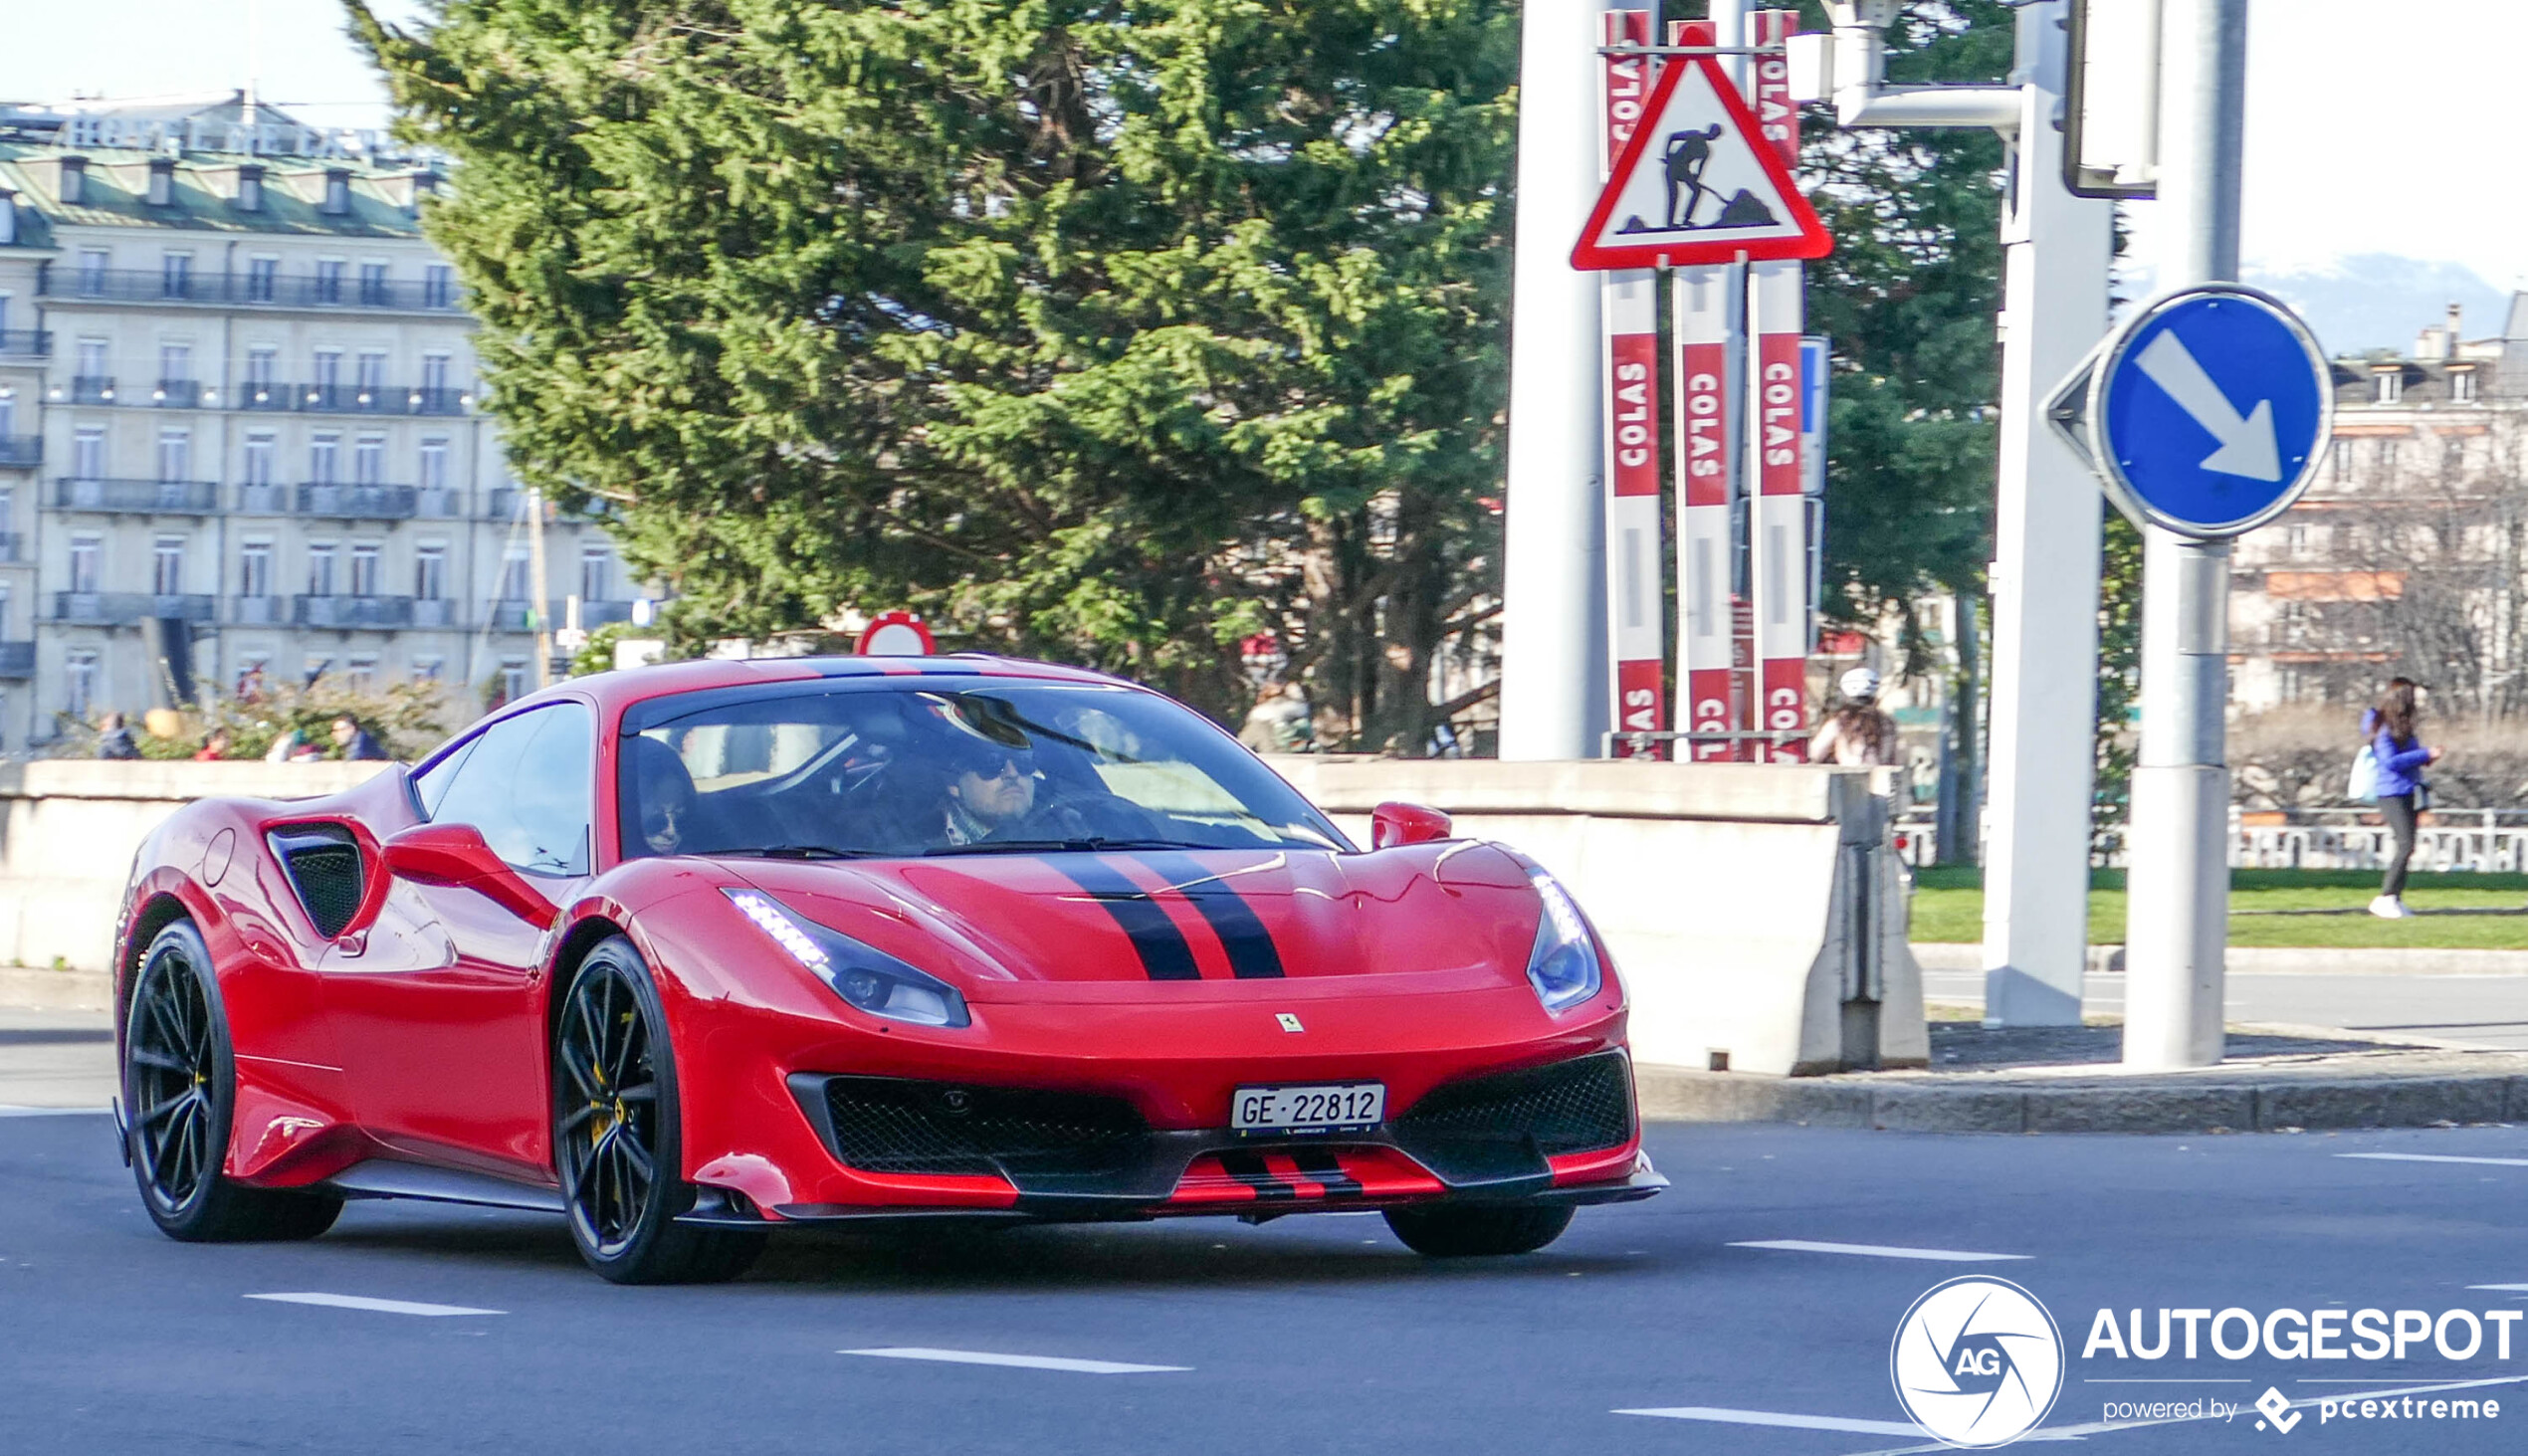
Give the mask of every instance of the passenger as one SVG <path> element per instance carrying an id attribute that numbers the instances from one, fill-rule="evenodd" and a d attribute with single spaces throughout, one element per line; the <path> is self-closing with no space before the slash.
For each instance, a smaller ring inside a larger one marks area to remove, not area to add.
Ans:
<path id="1" fill-rule="evenodd" d="M 960 846 L 995 837 L 1013 838 L 1035 809 L 1037 780 L 1032 750 L 1014 748 L 978 738 L 969 740 L 960 732 L 948 748 L 950 771 L 944 808 L 944 832 L 947 844 Z"/>

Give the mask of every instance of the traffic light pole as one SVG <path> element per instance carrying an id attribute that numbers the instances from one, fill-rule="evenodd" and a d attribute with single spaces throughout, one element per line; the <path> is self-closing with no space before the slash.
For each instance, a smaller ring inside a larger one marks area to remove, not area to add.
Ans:
<path id="1" fill-rule="evenodd" d="M 2123 1061 L 2137 1070 L 2205 1066 L 2222 1059 L 2229 778 L 2225 763 L 2227 539 L 2197 540 L 2154 526 L 2146 528 L 2141 744 L 2134 776 L 2128 852 L 2127 1012 Z M 2247 0 L 2164 0 L 2162 23 L 2159 200 L 2169 251 L 2163 264 L 2163 291 L 2237 278 Z"/>

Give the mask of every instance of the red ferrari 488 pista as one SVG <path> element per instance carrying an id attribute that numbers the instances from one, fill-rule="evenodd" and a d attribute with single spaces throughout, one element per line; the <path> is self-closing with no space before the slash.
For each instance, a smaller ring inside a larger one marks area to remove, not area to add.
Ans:
<path id="1" fill-rule="evenodd" d="M 1432 1255 L 1522 1253 L 1559 1236 L 1577 1204 L 1642 1198 L 1665 1186 L 1639 1151 L 1622 989 L 1584 916 L 1548 874 L 1504 846 L 1448 838 L 1445 817 L 1398 807 L 1366 853 L 1228 734 L 1162 695 L 1085 672 L 995 658 L 697 662 L 577 679 L 506 707 L 427 758 L 325 800 L 194 802 L 163 823 L 137 856 L 116 944 L 125 1145 L 150 1217 L 179 1240 L 314 1237 L 348 1198 L 398 1196 L 557 1210 L 589 1265 L 623 1283 L 732 1277 L 785 1224 L 911 1215 L 1053 1221 L 1378 1208 L 1407 1245 Z"/>

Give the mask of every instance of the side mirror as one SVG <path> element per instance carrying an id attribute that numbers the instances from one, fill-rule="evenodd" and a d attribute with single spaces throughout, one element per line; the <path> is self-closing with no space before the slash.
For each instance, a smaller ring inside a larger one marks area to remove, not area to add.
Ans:
<path id="1" fill-rule="evenodd" d="M 1373 850 L 1444 840 L 1452 836 L 1452 819 L 1447 813 L 1424 806 L 1388 800 L 1376 805 L 1372 813 L 1371 838 Z"/>
<path id="2" fill-rule="evenodd" d="M 541 925 L 550 923 L 559 909 L 493 852 L 479 830 L 469 824 L 424 824 L 402 830 L 382 842 L 382 857 L 389 874 L 412 881 L 463 887 L 482 894 L 523 920 Z"/>

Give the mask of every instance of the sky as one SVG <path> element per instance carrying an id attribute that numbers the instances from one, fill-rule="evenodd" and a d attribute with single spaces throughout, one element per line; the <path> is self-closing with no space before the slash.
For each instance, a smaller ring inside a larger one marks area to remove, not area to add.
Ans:
<path id="1" fill-rule="evenodd" d="M 2243 251 L 2249 268 L 2266 274 L 2323 273 L 2339 258 L 2377 253 L 2460 265 L 2499 291 L 2528 287 L 2528 191 L 2517 164 L 2518 57 L 2528 53 L 2528 5 L 2504 0 L 2252 0 Z M 343 36 L 338 0 L 114 0 L 105 6 L 15 0 L 0 61 L 0 100 L 51 100 L 74 93 L 120 95 L 232 89 L 256 75 L 264 98 L 318 125 L 375 126 L 384 119 L 383 89 Z M 2153 250 L 2151 205 L 2134 206 L 2135 262 L 2148 267 Z M 420 14 L 420 0 L 373 0 L 389 21 Z"/>

